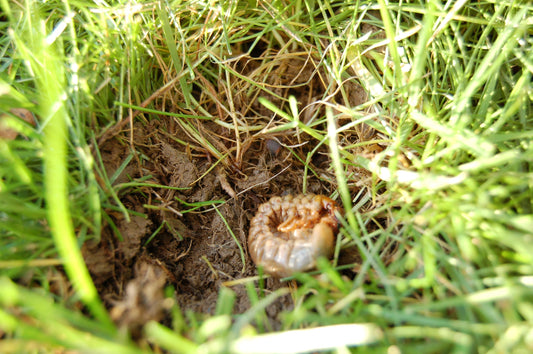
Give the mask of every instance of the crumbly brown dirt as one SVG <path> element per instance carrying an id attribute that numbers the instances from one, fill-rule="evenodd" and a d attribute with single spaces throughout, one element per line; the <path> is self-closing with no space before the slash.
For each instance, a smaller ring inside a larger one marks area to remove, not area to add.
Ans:
<path id="1" fill-rule="evenodd" d="M 259 96 L 267 99 L 285 111 L 290 111 L 285 100 L 290 94 L 297 99 L 300 120 L 309 125 L 324 115 L 324 104 L 317 103 L 330 90 L 328 75 L 319 65 L 319 59 L 304 52 L 281 55 L 271 48 L 252 55 L 243 55 L 231 64 L 239 76 L 213 84 L 204 82 L 202 87 L 213 87 L 211 92 L 202 91 L 194 85 L 193 93 L 203 108 L 222 122 L 233 125 L 237 121 L 251 126 L 264 125 L 267 130 L 238 133 L 213 121 L 136 113 L 133 126 L 123 123 L 103 134 L 98 147 L 105 171 L 118 195 L 122 206 L 109 197 L 106 210 L 107 217 L 100 242 L 87 242 L 83 248 L 83 254 L 93 278 L 115 321 L 135 332 L 149 320 L 165 321 L 168 304 L 163 295 L 164 287 L 170 285 L 182 311 L 210 314 L 214 313 L 220 288 L 229 282 L 256 275 L 256 269 L 247 252 L 247 235 L 249 223 L 259 205 L 273 196 L 302 193 L 305 184 L 307 193 L 330 195 L 337 189 L 326 144 L 317 147 L 317 140 L 298 130 L 273 132 L 267 128 L 287 123 L 258 102 Z M 180 108 L 180 90 L 177 86 L 153 102 L 160 111 L 191 115 L 200 114 Z M 354 78 L 343 83 L 344 94 L 334 94 L 330 100 L 344 100 L 342 104 L 355 106 L 366 101 L 365 93 Z M 292 298 L 288 295 L 278 299 L 267 310 L 273 330 L 279 326 L 278 314 L 293 307 Z M 234 313 L 241 313 L 250 308 L 250 301 L 243 285 L 230 286 L 236 295 Z M 350 143 L 372 138 L 373 129 L 363 127 L 343 136 Z M 361 183 L 352 185 L 354 195 L 366 184 L 371 183 L 371 176 L 355 168 L 350 171 Z M 287 285 L 276 279 L 267 279 L 268 292 Z M 348 263 L 357 260 L 358 256 L 353 249 L 342 254 Z M 152 184 L 121 188 L 119 185 L 133 181 Z M 206 80 L 201 72 L 196 72 L 198 81 Z M 243 247 L 244 263 L 237 243 Z M 103 190 L 109 188 L 101 177 Z M 169 189 L 153 185 L 176 187 Z M 252 87 L 250 82 L 256 82 L 257 88 Z M 131 154 L 130 162 L 123 166 Z"/>

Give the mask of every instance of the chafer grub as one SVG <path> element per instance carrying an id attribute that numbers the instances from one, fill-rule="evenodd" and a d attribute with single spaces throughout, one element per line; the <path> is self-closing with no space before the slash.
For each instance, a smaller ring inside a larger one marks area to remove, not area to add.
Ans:
<path id="1" fill-rule="evenodd" d="M 278 277 L 285 277 L 297 272 L 309 270 L 315 267 L 317 258 L 321 256 L 330 257 L 334 249 L 335 239 L 338 229 L 338 221 L 334 213 L 341 210 L 332 199 L 322 195 L 309 194 L 296 196 L 274 197 L 260 206 L 256 215 L 251 221 L 248 242 L 248 249 L 255 264 L 263 266 L 266 273 Z"/>

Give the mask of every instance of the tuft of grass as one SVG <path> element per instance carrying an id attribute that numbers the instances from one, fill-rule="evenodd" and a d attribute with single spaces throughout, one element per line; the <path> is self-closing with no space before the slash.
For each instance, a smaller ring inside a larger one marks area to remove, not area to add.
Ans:
<path id="1" fill-rule="evenodd" d="M 532 6 L 526 1 L 474 2 L 413 2 L 261 1 L 122 3 L 51 1 L 42 3 L 29 0 L 21 4 L 2 1 L 0 52 L 0 130 L 14 130 L 16 137 L 0 137 L 0 324 L 2 352 L 96 349 L 103 351 L 138 352 L 150 349 L 133 343 L 111 323 L 86 269 L 79 249 L 86 240 L 99 239 L 106 207 L 120 211 L 127 219 L 131 213 L 118 196 L 150 183 L 142 179 L 117 185 L 113 183 L 129 162 L 139 158 L 131 133 L 129 156 L 113 176 L 107 176 L 98 148 L 106 141 L 153 119 L 173 119 L 191 142 L 175 141 L 196 154 L 214 157 L 214 163 L 234 172 L 246 167 L 245 150 L 260 137 L 289 136 L 295 147 L 310 141 L 314 146 L 303 160 L 294 152 L 306 171 L 323 181 L 346 210 L 333 264 L 321 260 L 317 274 L 297 274 L 287 287 L 270 292 L 263 277 L 245 278 L 221 288 L 214 316 L 184 312 L 175 303 L 169 311 L 171 327 L 151 321 L 144 326 L 144 337 L 154 351 L 187 352 L 245 352 L 255 338 L 266 353 L 276 351 L 275 342 L 289 334 L 303 343 L 342 324 L 351 324 L 360 341 L 318 344 L 305 350 L 332 350 L 365 345 L 369 350 L 510 352 L 531 351 L 533 276 L 533 205 Z M 287 59 L 310 61 L 324 88 L 320 95 L 301 102 L 277 89 L 284 85 L 274 75 Z M 279 315 L 279 333 L 275 332 L 265 309 L 290 293 L 295 308 Z M 235 292 L 229 285 L 243 285 L 252 305 L 242 314 L 234 314 Z M 320 174 L 310 163 L 327 146 L 331 174 Z M 366 102 L 353 104 L 349 87 L 356 82 L 366 93 Z M 362 259 L 356 263 L 338 264 L 340 254 L 355 248 Z M 235 68 L 241 58 L 251 59 L 257 66 L 246 75 Z M 67 290 L 57 291 L 60 263 L 68 276 Z M 219 201 L 180 202 L 195 209 Z M 213 126 L 232 132 L 231 139 L 221 140 Z M 240 249 L 244 264 L 244 251 L 225 219 L 221 216 Z M 316 327 L 320 332 L 289 332 L 295 329 Z M 22 109 L 30 119 L 22 119 L 13 109 Z M 356 271 L 353 277 L 346 276 L 346 269 Z M 80 312 L 78 300 L 89 310 Z"/>

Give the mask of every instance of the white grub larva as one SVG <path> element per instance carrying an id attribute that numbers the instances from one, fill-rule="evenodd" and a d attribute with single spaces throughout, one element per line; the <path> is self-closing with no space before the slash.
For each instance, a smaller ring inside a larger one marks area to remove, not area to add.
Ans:
<path id="1" fill-rule="evenodd" d="M 248 242 L 249 252 L 255 264 L 263 266 L 265 272 L 276 277 L 285 277 L 297 272 L 309 270 L 315 267 L 317 258 L 321 256 L 330 257 L 334 251 L 335 236 L 338 230 L 338 221 L 335 215 L 336 211 L 341 211 L 334 201 L 326 196 L 310 194 L 306 195 L 275 197 L 260 206 L 256 215 L 251 221 Z"/>

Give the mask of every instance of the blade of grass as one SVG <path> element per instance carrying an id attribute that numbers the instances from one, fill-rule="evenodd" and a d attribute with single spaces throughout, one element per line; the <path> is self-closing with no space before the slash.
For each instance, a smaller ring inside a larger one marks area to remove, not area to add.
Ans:
<path id="1" fill-rule="evenodd" d="M 170 18 L 167 8 L 166 2 L 161 0 L 157 5 L 157 9 L 162 26 L 165 40 L 167 47 L 170 52 L 173 64 L 177 74 L 179 74 L 183 71 L 184 67 L 179 55 L 176 47 L 176 43 L 181 43 L 174 38 L 173 39 L 172 30 L 168 19 Z M 187 82 L 187 76 L 181 76 L 179 80 L 180 85 L 186 105 L 189 107 L 191 106 L 190 97 L 190 92 L 191 90 L 189 85 Z"/>
<path id="2" fill-rule="evenodd" d="M 214 208 L 218 215 L 219 215 L 226 226 L 228 230 L 238 247 L 240 252 L 241 259 L 243 266 L 242 271 L 240 272 L 244 273 L 246 267 L 246 263 L 244 251 L 242 246 L 225 218 L 216 205 L 213 205 Z"/>
<path id="3" fill-rule="evenodd" d="M 63 261 L 68 275 L 83 302 L 87 305 L 92 314 L 105 326 L 112 332 L 113 325 L 105 309 L 99 299 L 98 294 L 85 265 L 75 236 L 69 208 L 68 192 L 67 155 L 67 143 L 68 139 L 67 122 L 69 118 L 65 105 L 65 74 L 62 63 L 62 54 L 58 47 L 58 43 L 50 42 L 50 37 L 46 37 L 47 30 L 45 22 L 38 16 L 39 10 L 28 2 L 26 9 L 27 21 L 22 35 L 11 33 L 23 57 L 27 59 L 34 74 L 37 86 L 42 93 L 39 104 L 40 115 L 43 122 L 44 142 L 44 180 L 48 219 L 56 247 Z"/>
<path id="4" fill-rule="evenodd" d="M 350 192 L 348 188 L 345 169 L 341 161 L 337 135 L 337 129 L 334 116 L 330 107 L 326 107 L 327 125 L 327 131 L 330 153 L 331 158 L 337 181 L 339 192 L 344 208 L 346 211 L 346 217 L 350 226 L 354 231 L 358 238 L 358 229 L 355 215 L 352 211 L 352 200 Z"/>
<path id="5" fill-rule="evenodd" d="M 389 13 L 389 8 L 387 3 L 383 0 L 378 0 L 379 8 L 385 29 L 386 35 L 389 40 L 388 47 L 390 51 L 391 56 L 394 63 L 394 88 L 398 89 L 403 86 L 402 68 L 401 61 L 397 44 L 395 37 L 396 30 L 394 27 L 391 17 Z"/>

